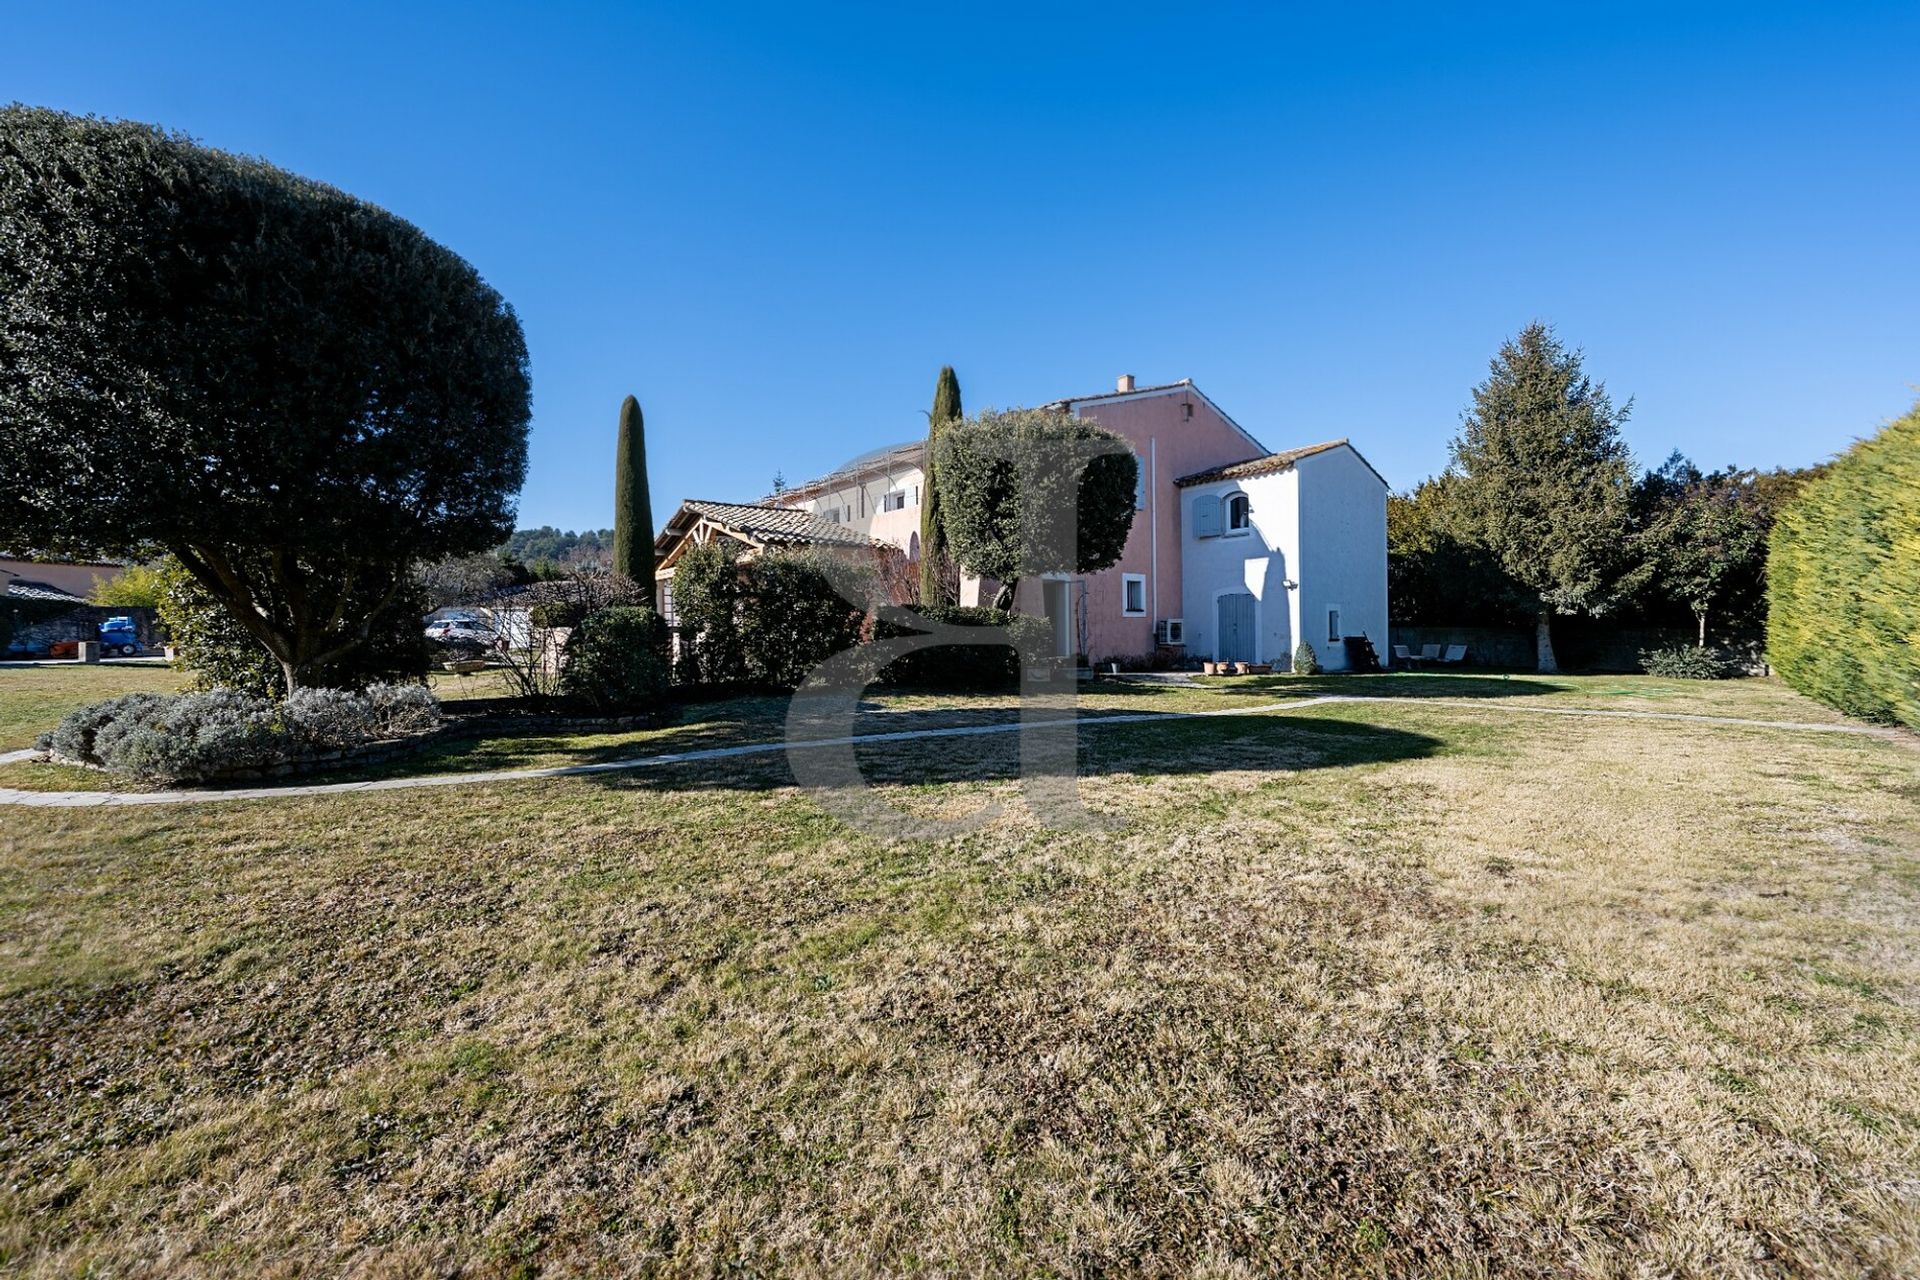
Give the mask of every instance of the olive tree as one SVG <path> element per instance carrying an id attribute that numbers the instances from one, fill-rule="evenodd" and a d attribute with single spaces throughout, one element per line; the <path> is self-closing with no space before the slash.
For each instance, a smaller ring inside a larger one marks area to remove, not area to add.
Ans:
<path id="1" fill-rule="evenodd" d="M 154 127 L 15 106 L 0 110 L 0 455 L 8 459 L 9 483 L 0 487 L 0 545 L 90 555 L 170 553 L 276 663 L 287 689 L 311 682 L 366 643 L 375 619 L 409 589 L 415 563 L 494 547 L 507 535 L 524 470 L 530 402 L 526 347 L 514 312 L 468 263 L 398 217 L 335 189 Z"/>
<path id="2" fill-rule="evenodd" d="M 1112 566 L 1123 553 L 1134 515 L 1138 461 L 1121 438 L 1084 420 L 1052 410 L 989 411 L 948 426 L 934 441 L 934 465 L 941 491 L 940 518 L 950 552 L 966 571 L 1000 582 L 994 608 L 1009 609 L 1021 578 L 1048 572 L 1092 572 Z"/>

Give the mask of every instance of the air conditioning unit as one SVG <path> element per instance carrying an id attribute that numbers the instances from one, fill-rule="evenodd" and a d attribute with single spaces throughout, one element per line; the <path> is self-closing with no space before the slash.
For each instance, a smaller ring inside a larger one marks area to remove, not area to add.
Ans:
<path id="1" fill-rule="evenodd" d="M 1184 646 L 1184 620 L 1177 618 L 1159 620 L 1155 626 L 1155 642 L 1160 645 L 1175 646 Z"/>

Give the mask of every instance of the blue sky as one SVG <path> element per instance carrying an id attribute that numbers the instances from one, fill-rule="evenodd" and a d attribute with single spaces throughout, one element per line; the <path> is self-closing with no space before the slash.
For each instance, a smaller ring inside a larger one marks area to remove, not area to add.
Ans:
<path id="1" fill-rule="evenodd" d="M 1440 468 L 1467 395 L 1500 341 L 1534 317 L 1550 319 L 1633 412 L 1627 437 L 1645 464 L 1678 446 L 1704 464 L 1802 465 L 1832 454 L 1920 396 L 1920 6 L 1130 6 L 500 5 L 17 5 L 0 48 L 0 98 L 162 123 L 327 181 L 396 211 L 470 259 L 518 308 L 532 351 L 536 418 L 520 523 L 588 527 L 609 522 L 616 405 L 630 391 L 646 408 L 657 516 L 681 496 L 747 499 L 871 446 L 919 435 L 939 364 L 956 365 L 970 409 L 1102 391 L 1123 371 L 1150 383 L 1190 377 L 1271 448 L 1347 435 L 1401 488 Z"/>

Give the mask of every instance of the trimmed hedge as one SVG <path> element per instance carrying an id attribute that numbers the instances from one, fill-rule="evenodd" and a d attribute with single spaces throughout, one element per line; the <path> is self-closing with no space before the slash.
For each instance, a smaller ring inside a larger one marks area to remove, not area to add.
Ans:
<path id="1" fill-rule="evenodd" d="M 1920 407 L 1846 452 L 1823 474 L 1811 481 L 1780 515 L 1770 539 L 1768 647 L 1770 661 L 1790 686 L 1848 715 L 1920 729 Z"/>
<path id="2" fill-rule="evenodd" d="M 600 713 L 626 713 L 653 710 L 664 700 L 669 682 L 665 626 L 653 610 L 642 607 L 613 607 L 589 613 L 568 638 L 560 692 L 569 699 Z"/>
<path id="3" fill-rule="evenodd" d="M 1001 644 L 975 645 L 946 645 L 918 650 L 891 663 L 881 674 L 881 679 L 893 685 L 921 688 L 964 689 L 1005 689 L 1019 683 L 1019 658 L 1015 647 Z M 1040 633 L 1051 630 L 1047 619 L 1016 616 L 989 607 L 923 606 L 910 611 L 931 621 L 957 627 L 1011 626 L 1016 641 L 1029 645 L 1045 643 Z M 918 633 L 906 627 L 882 622 L 875 625 L 876 640 Z"/>
<path id="4" fill-rule="evenodd" d="M 762 685 L 786 689 L 797 688 L 815 667 L 835 654 L 859 645 L 867 622 L 864 600 L 871 595 L 869 569 L 819 552 L 785 551 L 762 556 L 747 567 L 745 594 L 739 608 L 739 638 L 750 680 Z"/>

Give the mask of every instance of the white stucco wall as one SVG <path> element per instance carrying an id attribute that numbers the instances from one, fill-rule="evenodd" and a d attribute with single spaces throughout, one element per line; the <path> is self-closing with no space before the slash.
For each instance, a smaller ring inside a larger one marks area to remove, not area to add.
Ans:
<path id="1" fill-rule="evenodd" d="M 1255 598 L 1256 653 L 1253 661 L 1286 664 L 1298 620 L 1286 581 L 1297 576 L 1293 569 L 1299 550 L 1298 490 L 1296 474 L 1292 472 L 1179 488 L 1183 594 L 1182 603 L 1186 629 L 1186 654 L 1201 659 L 1217 657 L 1217 597 L 1230 592 L 1247 592 Z M 1236 490 L 1248 494 L 1252 529 L 1246 534 L 1199 538 L 1194 535 L 1193 506 L 1198 500 L 1217 503 Z"/>
<path id="2" fill-rule="evenodd" d="M 1298 481 L 1300 545 L 1294 576 L 1301 584 L 1298 601 L 1300 635 L 1312 642 L 1323 666 L 1333 671 L 1346 667 L 1344 645 L 1328 642 L 1328 609 L 1339 607 L 1342 635 L 1367 635 L 1384 662 L 1388 655 L 1386 485 L 1350 447 L 1340 447 L 1299 460 L 1294 471 Z"/>

